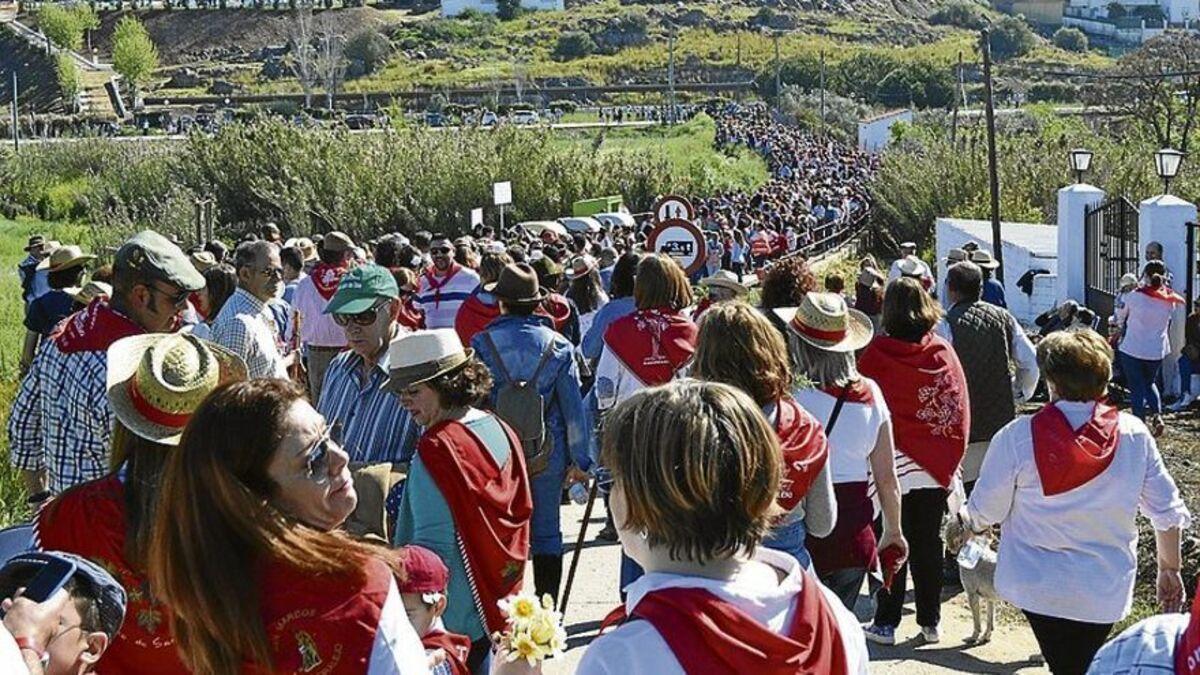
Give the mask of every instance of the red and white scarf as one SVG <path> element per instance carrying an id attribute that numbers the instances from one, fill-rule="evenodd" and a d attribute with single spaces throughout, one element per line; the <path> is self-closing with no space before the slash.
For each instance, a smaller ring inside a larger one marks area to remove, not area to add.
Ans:
<path id="1" fill-rule="evenodd" d="M 913 343 L 882 335 L 874 338 L 859 358 L 858 368 L 863 375 L 874 380 L 881 389 L 892 416 L 896 447 L 932 476 L 943 488 L 948 488 L 965 452 L 970 426 L 969 404 L 965 377 L 953 348 L 941 337 L 928 332 L 920 342 Z"/>
<path id="2" fill-rule="evenodd" d="M 791 511 L 807 493 L 813 482 L 827 462 L 829 451 L 827 440 L 819 422 L 793 399 L 789 397 L 780 400 L 777 405 L 775 428 L 780 444 L 784 462 L 784 474 L 777 499 L 778 505 L 786 511 Z"/>
<path id="3" fill-rule="evenodd" d="M 1091 419 L 1077 430 L 1073 429 L 1062 411 L 1050 402 L 1031 418 L 1031 427 L 1034 456 L 1044 495 L 1048 497 L 1067 492 L 1085 484 L 1104 472 L 1112 462 L 1120 439 L 1118 410 L 1113 406 L 1097 403 Z"/>
<path id="4" fill-rule="evenodd" d="M 1170 303 L 1183 305 L 1187 304 L 1183 297 L 1173 291 L 1168 287 L 1164 285 L 1159 287 L 1147 286 L 1139 286 L 1136 290 L 1141 293 L 1153 298 Z"/>
<path id="5" fill-rule="evenodd" d="M 681 313 L 667 308 L 656 308 L 639 311 L 619 319 L 610 325 L 604 336 L 604 342 L 625 366 L 630 371 L 646 386 L 656 386 L 670 381 L 691 359 L 694 352 L 698 329 L 695 324 Z"/>
<path id="6" fill-rule="evenodd" d="M 87 306 L 63 320 L 55 329 L 50 336 L 59 350 L 65 353 L 96 351 L 105 351 L 114 343 L 122 338 L 145 333 L 144 329 L 122 314 L 111 308 L 106 298 L 96 298 Z"/>
<path id="7" fill-rule="evenodd" d="M 1174 671 L 1176 675 L 1200 675 L 1200 591 L 1193 600 L 1188 626 L 1179 638 L 1175 648 Z"/>
<path id="8" fill-rule="evenodd" d="M 429 290 L 434 292 L 434 303 L 435 307 L 440 305 L 440 301 L 441 291 L 463 267 L 456 262 L 452 262 L 445 275 L 439 278 L 436 274 L 436 269 L 433 265 L 427 268 L 423 275 L 427 286 Z"/>
<path id="9" fill-rule="evenodd" d="M 336 292 L 341 279 L 350 268 L 348 264 L 331 265 L 326 263 L 320 263 L 314 267 L 310 275 L 319 294 L 327 301 L 331 299 Z"/>

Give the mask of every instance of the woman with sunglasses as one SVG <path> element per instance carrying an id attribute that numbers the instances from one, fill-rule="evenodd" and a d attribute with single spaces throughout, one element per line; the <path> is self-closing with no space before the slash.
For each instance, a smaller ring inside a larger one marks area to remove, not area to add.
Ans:
<path id="1" fill-rule="evenodd" d="M 167 605 L 183 665 L 197 674 L 312 672 L 347 673 L 426 673 L 429 665 L 418 638 L 407 619 L 393 573 L 396 561 L 388 550 L 355 540 L 337 530 L 356 506 L 357 497 L 345 453 L 332 441 L 324 418 L 307 402 L 303 388 L 285 380 L 256 380 L 219 387 L 199 406 L 184 433 L 178 451 L 166 459 L 156 522 L 148 554 L 148 572 L 152 589 Z"/>

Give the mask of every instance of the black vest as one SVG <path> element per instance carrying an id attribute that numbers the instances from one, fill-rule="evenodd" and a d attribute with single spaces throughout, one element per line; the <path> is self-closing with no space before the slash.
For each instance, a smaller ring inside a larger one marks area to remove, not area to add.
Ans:
<path id="1" fill-rule="evenodd" d="M 968 387 L 971 421 L 969 442 L 987 441 L 1006 424 L 1014 419 L 1016 413 L 1012 387 L 1011 348 L 1013 325 L 1007 311 L 999 307 L 979 301 L 972 303 L 958 303 L 949 310 L 946 319 L 951 330 L 954 348 L 962 365 Z"/>

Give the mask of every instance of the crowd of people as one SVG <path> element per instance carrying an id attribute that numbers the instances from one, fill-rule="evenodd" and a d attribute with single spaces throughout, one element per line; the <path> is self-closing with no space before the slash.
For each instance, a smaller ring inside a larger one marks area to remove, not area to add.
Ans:
<path id="1" fill-rule="evenodd" d="M 270 223 L 231 247 L 215 241 L 187 251 L 153 230 L 133 235 L 102 265 L 80 248 L 31 237 L 20 271 L 27 304 L 27 355 L 7 426 L 12 464 L 20 471 L 36 516 L 2 535 L 0 663 L 5 672 L 173 672 L 506 673 L 537 668 L 497 650 L 507 598 L 522 590 L 529 566 L 535 593 L 553 607 L 564 591 L 564 500 L 602 496 L 608 525 L 596 537 L 621 543 L 620 605 L 582 656 L 580 673 L 866 673 L 868 640 L 885 647 L 901 640 L 902 607 L 911 584 L 920 641 L 940 642 L 945 521 L 960 522 L 979 547 L 1001 530 L 994 588 L 1025 615 L 1052 673 L 1128 673 L 1128 663 L 1173 663 L 1200 642 L 1200 618 L 1154 619 L 1103 645 L 1133 604 L 1139 512 L 1155 531 L 1158 601 L 1166 614 L 1185 608 L 1180 539 L 1191 518 L 1158 450 L 1152 363 L 1128 381 L 1150 380 L 1130 415 L 1106 402 L 1116 352 L 1127 370 L 1161 357 L 1160 325 L 1178 303 L 1159 261 L 1150 260 L 1118 310 L 1117 351 L 1092 321 L 1062 321 L 1035 344 L 1007 309 L 987 250 L 954 249 L 940 281 L 909 241 L 889 268 L 863 258 L 850 296 L 841 277 L 817 278 L 801 256 L 736 256 L 730 247 L 695 279 L 669 257 L 644 250 L 642 232 L 613 230 L 578 236 L 481 229 L 466 237 L 424 232 L 363 242 L 339 231 L 287 239 Z M 746 108 L 719 117 L 719 139 L 762 151 L 776 178 L 755 195 L 728 195 L 700 202 L 697 217 L 721 236 L 759 241 L 770 232 L 808 237 L 866 207 L 862 181 L 873 160 L 775 125 L 764 109 Z M 48 598 L 24 597 L 41 568 L 72 570 Z M 1019 414 L 1041 385 L 1049 398 L 1034 414 Z M 764 264 L 755 305 L 744 272 Z M 874 609 L 867 627 L 855 619 L 865 589 Z"/>

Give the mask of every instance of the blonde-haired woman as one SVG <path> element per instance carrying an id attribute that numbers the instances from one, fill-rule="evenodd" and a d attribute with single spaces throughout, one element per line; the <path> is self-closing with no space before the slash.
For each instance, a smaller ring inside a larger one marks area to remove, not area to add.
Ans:
<path id="1" fill-rule="evenodd" d="M 995 581 L 996 592 L 1025 613 L 1052 673 L 1084 673 L 1114 624 L 1129 614 L 1137 568 L 1137 514 L 1140 510 L 1154 527 L 1157 552 L 1157 594 L 1162 612 L 1177 612 L 1183 608 L 1180 532 L 1191 524 L 1189 513 L 1147 427 L 1140 420 L 1102 402 L 1111 376 L 1112 349 L 1103 338 L 1091 330 L 1055 331 L 1039 343 L 1036 357 L 1052 400 L 1037 413 L 1014 420 L 994 436 L 962 517 L 978 533 L 998 524 L 1002 529 Z"/>
<path id="2" fill-rule="evenodd" d="M 691 374 L 698 379 L 729 384 L 748 394 L 760 406 L 778 437 L 784 474 L 777 501 L 783 512 L 764 541 L 764 546 L 792 554 L 806 569 L 812 565 L 805 546 L 806 534 L 824 538 L 833 530 L 837 503 L 828 464 L 828 444 L 820 423 L 794 400 L 791 394 L 793 380 L 785 342 L 777 329 L 756 309 L 742 302 L 727 302 L 712 306 L 702 319 Z M 727 339 L 734 334 L 740 339 Z"/>
<path id="3" fill-rule="evenodd" d="M 741 391 L 724 384 L 684 380 L 636 393 L 612 412 L 606 423 L 601 460 L 613 472 L 611 506 L 624 550 L 648 571 L 629 588 L 623 613 L 632 619 L 590 645 L 577 672 L 587 675 L 606 673 L 665 675 L 702 672 L 717 675 L 759 672 L 795 672 L 840 675 L 866 673 L 868 658 L 861 629 L 853 615 L 791 556 L 759 546 L 777 512 L 776 497 L 782 476 L 779 443 L 757 404 Z"/>

